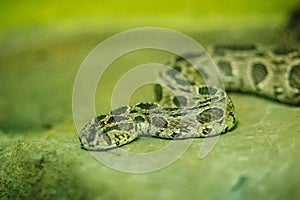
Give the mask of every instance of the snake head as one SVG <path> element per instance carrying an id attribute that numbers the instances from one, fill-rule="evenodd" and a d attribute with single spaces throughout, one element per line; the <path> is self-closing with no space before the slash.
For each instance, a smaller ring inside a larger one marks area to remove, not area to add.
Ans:
<path id="1" fill-rule="evenodd" d="M 93 151 L 101 151 L 110 149 L 118 147 L 126 144 L 137 138 L 138 135 L 133 124 L 126 121 L 124 122 L 117 122 L 118 116 L 108 115 L 102 115 L 97 117 L 96 117 L 83 127 L 79 134 L 79 139 L 81 143 L 81 147 L 86 150 Z"/>

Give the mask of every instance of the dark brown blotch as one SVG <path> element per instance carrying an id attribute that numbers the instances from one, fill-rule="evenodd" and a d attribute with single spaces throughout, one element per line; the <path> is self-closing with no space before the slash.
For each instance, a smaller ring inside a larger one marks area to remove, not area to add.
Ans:
<path id="1" fill-rule="evenodd" d="M 223 110 L 219 108 L 209 108 L 205 110 L 198 115 L 197 116 L 197 120 L 201 123 L 207 123 L 213 121 L 219 120 L 219 119 L 223 118 L 224 114 Z"/>
<path id="2" fill-rule="evenodd" d="M 268 73 L 267 69 L 265 65 L 261 63 L 254 63 L 252 66 L 252 77 L 255 84 L 256 85 L 265 79 Z"/>
<path id="3" fill-rule="evenodd" d="M 138 107 L 142 109 L 144 109 L 148 110 L 157 108 L 157 105 L 153 103 L 140 103 L 136 105 Z"/>
<path id="4" fill-rule="evenodd" d="M 246 45 L 219 45 L 215 46 L 215 49 L 219 51 L 222 50 L 226 50 L 239 51 L 243 51 L 256 50 L 256 46 L 254 45 L 248 45 L 244 44 Z"/>
<path id="5" fill-rule="evenodd" d="M 173 69 L 169 69 L 167 72 L 167 75 L 173 78 L 175 78 L 178 73 L 177 71 Z"/>
<path id="6" fill-rule="evenodd" d="M 124 131 L 128 131 L 133 130 L 134 127 L 132 123 L 120 123 L 122 124 L 118 124 L 119 129 Z"/>
<path id="7" fill-rule="evenodd" d="M 128 109 L 128 107 L 127 106 L 124 106 L 120 107 L 112 111 L 111 112 L 112 115 L 120 115 L 125 113 Z"/>
<path id="8" fill-rule="evenodd" d="M 297 49 L 289 48 L 276 48 L 278 49 L 274 49 L 273 52 L 275 55 L 286 55 L 291 53 L 297 51 Z"/>
<path id="9" fill-rule="evenodd" d="M 160 117 L 153 117 L 151 121 L 152 121 L 152 125 L 153 125 L 158 128 L 166 128 L 168 127 L 168 123 L 164 118 Z"/>
<path id="10" fill-rule="evenodd" d="M 130 119 L 128 117 L 120 116 L 111 116 L 107 121 L 108 124 L 112 124 L 112 123 L 124 121 Z"/>
<path id="11" fill-rule="evenodd" d="M 173 69 L 179 72 L 183 71 L 182 70 L 180 66 L 176 65 L 172 67 L 174 68 Z"/>
<path id="12" fill-rule="evenodd" d="M 217 91 L 217 89 L 212 87 L 204 86 L 206 87 L 199 87 L 198 90 L 198 94 L 203 95 L 215 95 Z"/>
<path id="13" fill-rule="evenodd" d="M 110 144 L 111 146 L 112 142 L 110 138 L 107 134 L 103 134 L 103 138 L 109 146 Z"/>
<path id="14" fill-rule="evenodd" d="M 182 107 L 187 105 L 187 98 L 183 96 L 175 96 L 173 99 L 173 103 L 178 107 Z"/>
<path id="15" fill-rule="evenodd" d="M 187 86 L 191 84 L 187 81 L 182 79 L 176 78 L 175 79 L 176 83 L 180 84 L 178 85 Z"/>
<path id="16" fill-rule="evenodd" d="M 86 137 L 88 142 L 90 142 L 94 140 L 96 135 L 96 130 L 94 129 L 92 130 L 90 130 L 87 135 L 87 137 Z"/>
<path id="17" fill-rule="evenodd" d="M 97 123 L 105 118 L 107 115 L 99 115 L 101 116 L 97 116 L 95 119 L 96 124 Z"/>
<path id="18" fill-rule="evenodd" d="M 141 123 L 145 121 L 145 119 L 141 116 L 137 116 L 134 118 L 134 122 L 139 123 Z"/>
<path id="19" fill-rule="evenodd" d="M 222 73 L 226 76 L 232 76 L 232 67 L 230 63 L 231 62 L 225 61 L 219 61 L 217 64 Z"/>
<path id="20" fill-rule="evenodd" d="M 154 91 L 156 99 L 157 102 L 161 101 L 163 96 L 163 89 L 161 85 L 159 84 L 155 84 L 154 87 Z"/>
<path id="21" fill-rule="evenodd" d="M 289 83 L 291 87 L 295 88 L 300 89 L 300 64 L 293 66 L 291 69 L 289 76 Z"/>

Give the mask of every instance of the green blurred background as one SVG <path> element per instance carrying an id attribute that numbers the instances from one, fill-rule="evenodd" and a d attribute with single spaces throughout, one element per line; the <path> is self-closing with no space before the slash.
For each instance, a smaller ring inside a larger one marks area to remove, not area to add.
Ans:
<path id="1" fill-rule="evenodd" d="M 109 168 L 94 160 L 89 153 L 80 149 L 72 116 L 72 91 L 76 73 L 80 65 L 91 50 L 102 41 L 112 35 L 131 28 L 154 26 L 169 28 L 180 31 L 194 38 L 204 46 L 214 43 L 246 43 L 281 44 L 286 42 L 284 35 L 290 12 L 299 4 L 299 0 L 267 0 L 263 1 L 241 0 L 188 0 L 184 1 L 170 0 L 136 1 L 132 0 L 90 1 L 49 1 L 43 0 L 15 1 L 1 0 L 0 5 L 0 164 L 0 199 L 87 199 L 173 199 L 177 198 L 198 199 L 293 199 L 300 198 L 298 187 L 300 183 L 299 166 L 300 141 L 296 134 L 300 131 L 299 124 L 299 108 L 282 105 L 250 95 L 232 94 L 240 121 L 238 128 L 233 132 L 222 136 L 219 143 L 209 157 L 201 161 L 196 156 L 202 143 L 198 139 L 183 157 L 171 166 L 154 173 L 138 175 L 122 173 Z M 120 76 L 132 67 L 144 63 L 156 61 L 162 63 L 171 57 L 156 51 L 143 51 L 130 54 L 116 61 L 108 70 L 99 84 L 96 99 L 97 114 L 110 111 L 110 98 L 114 85 Z M 140 152 L 151 150 L 156 146 L 165 145 L 166 141 L 150 138 L 142 138 L 125 148 Z M 145 91 L 140 90 L 132 101 L 146 101 L 153 100 L 153 95 L 146 86 Z"/>
<path id="2" fill-rule="evenodd" d="M 246 0 L 230 0 L 226 1 L 214 0 L 200 0 L 202 1 L 190 0 L 186 1 L 170 0 L 136 1 L 132 0 L 124 1 L 119 0 L 103 1 L 71 1 L 67 0 L 62 2 L 57 0 L 49 1 L 42 0 L 40 1 L 14 1 L 2 0 L 0 13 L 1 21 L 1 30 L 27 28 L 31 26 L 32 30 L 41 26 L 50 26 L 53 28 L 59 26 L 66 28 L 72 27 L 78 29 L 78 25 L 85 25 L 106 28 L 126 29 L 138 26 L 161 26 L 171 28 L 193 30 L 201 30 L 206 27 L 215 28 L 222 28 L 230 26 L 240 26 L 239 22 L 243 21 L 242 25 L 251 26 L 261 25 L 264 23 L 277 23 L 285 18 L 286 13 L 293 6 L 300 2 L 296 0 L 285 1 L 281 0 L 254 1 Z"/>
<path id="3" fill-rule="evenodd" d="M 281 42 L 281 31 L 287 22 L 289 14 L 298 2 L 297 0 L 248 1 L 244 0 L 239 1 L 235 0 L 225 1 L 212 0 L 196 1 L 135 1 L 131 0 L 127 1 L 116 0 L 108 1 L 9 1 L 3 0 L 0 7 L 0 68 L 1 72 L 0 115 L 0 130 L 7 132 L 30 130 L 51 126 L 65 121 L 72 122 L 71 107 L 71 98 L 72 86 L 77 70 L 87 54 L 101 41 L 118 32 L 138 27 L 151 26 L 170 28 L 181 31 L 197 40 L 204 46 L 211 43 L 254 43 L 259 42 L 269 44 Z M 118 71 L 114 70 L 103 80 L 106 84 L 104 89 L 108 96 L 100 99 L 99 105 L 106 105 L 98 108 L 100 113 L 109 109 L 104 109 L 109 102 L 109 95 L 114 83 L 119 76 L 110 77 Z M 124 65 L 131 65 L 123 68 L 127 69 L 139 63 L 131 63 L 138 59 L 128 59 Z M 141 62 L 146 62 L 146 55 Z"/>

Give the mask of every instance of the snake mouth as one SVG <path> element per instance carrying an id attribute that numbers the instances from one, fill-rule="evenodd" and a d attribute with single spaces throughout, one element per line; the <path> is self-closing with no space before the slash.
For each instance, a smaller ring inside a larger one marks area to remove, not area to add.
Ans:
<path id="1" fill-rule="evenodd" d="M 117 146 L 100 146 L 102 147 L 91 145 L 87 146 L 84 144 L 82 142 L 80 148 L 87 151 L 100 152 L 104 152 L 110 150 L 116 149 L 124 145 L 126 144 L 124 144 Z M 130 142 L 126 143 L 127 144 Z"/>
<path id="2" fill-rule="evenodd" d="M 134 138 L 134 139 L 124 144 L 117 145 L 113 146 L 97 146 L 91 145 L 93 146 L 87 146 L 81 143 L 81 144 L 80 148 L 87 151 L 96 152 L 103 152 L 111 150 L 117 149 L 138 139 L 139 138 Z"/>

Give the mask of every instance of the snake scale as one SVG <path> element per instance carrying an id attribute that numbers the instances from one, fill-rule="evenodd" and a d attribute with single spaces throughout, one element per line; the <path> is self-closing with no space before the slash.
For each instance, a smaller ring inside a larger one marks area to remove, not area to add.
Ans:
<path id="1" fill-rule="evenodd" d="M 82 128 L 79 134 L 82 149 L 91 150 L 105 150 L 121 146 L 127 144 L 135 139 L 140 135 L 149 135 L 155 137 L 169 139 L 182 139 L 196 137 L 207 137 L 221 134 L 233 129 L 237 121 L 233 104 L 226 92 L 229 91 L 234 91 L 246 93 L 252 93 L 272 99 L 280 102 L 297 106 L 300 105 L 300 53 L 299 49 L 276 48 L 268 48 L 258 45 L 215 45 L 208 48 L 208 53 L 212 58 L 218 67 L 226 90 L 213 86 L 206 85 L 202 77 L 193 66 L 181 57 L 177 57 L 168 63 L 172 68 L 165 70 L 161 70 L 158 75 L 159 84 L 154 87 L 157 103 L 138 103 L 132 106 L 123 106 L 116 109 L 105 115 L 101 115 L 94 118 Z M 191 59 L 201 60 L 201 55 L 196 55 L 190 54 Z M 165 87 L 171 88 L 171 91 Z"/>

